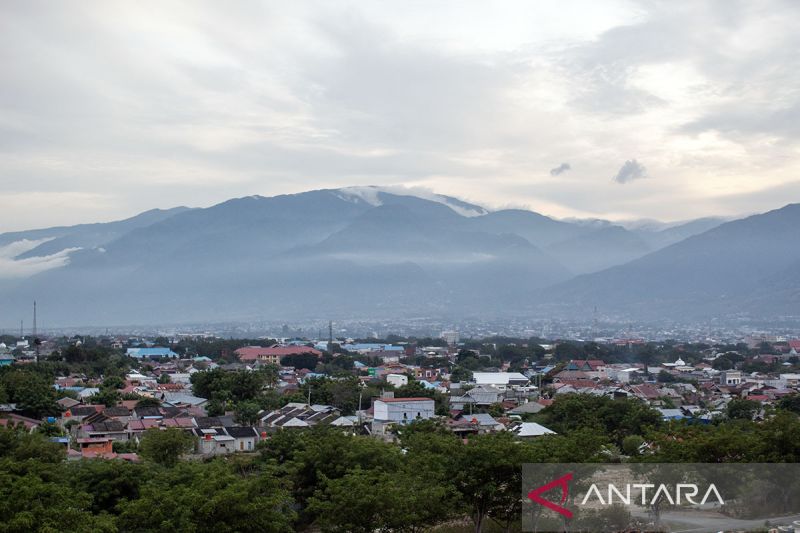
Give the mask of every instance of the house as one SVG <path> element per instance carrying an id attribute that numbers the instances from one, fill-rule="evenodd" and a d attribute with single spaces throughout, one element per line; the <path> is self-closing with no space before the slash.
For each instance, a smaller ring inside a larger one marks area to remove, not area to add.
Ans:
<path id="1" fill-rule="evenodd" d="M 424 380 L 433 381 L 437 380 L 442 372 L 443 371 L 439 368 L 418 367 L 414 369 L 414 373 L 415 377 L 419 380 Z"/>
<path id="2" fill-rule="evenodd" d="M 225 433 L 234 439 L 233 444 L 233 451 L 254 451 L 259 438 L 258 432 L 252 427 L 247 427 L 233 426 L 224 428 Z"/>
<path id="3" fill-rule="evenodd" d="M 489 385 L 485 385 L 472 388 L 464 394 L 460 396 L 452 396 L 450 400 L 451 409 L 463 409 L 465 405 L 487 406 L 502 402 L 505 392 L 499 388 Z"/>
<path id="4" fill-rule="evenodd" d="M 404 386 L 408 384 L 408 376 L 401 374 L 388 374 L 384 377 L 388 383 L 396 387 L 400 387 Z"/>
<path id="5" fill-rule="evenodd" d="M 133 419 L 159 419 L 163 418 L 163 415 L 158 407 L 154 406 L 137 406 L 133 410 Z"/>
<path id="6" fill-rule="evenodd" d="M 252 346 L 240 348 L 234 352 L 243 363 L 251 363 L 258 362 L 265 364 L 281 365 L 281 360 L 285 357 L 293 355 L 311 354 L 319 358 L 322 356 L 322 352 L 314 348 L 306 346 L 286 346 L 275 345 L 268 347 L 264 347 Z"/>
<path id="7" fill-rule="evenodd" d="M 570 360 L 565 368 L 566 371 L 579 371 L 587 373 L 590 378 L 605 379 L 606 375 L 606 363 L 601 360 Z"/>
<path id="8" fill-rule="evenodd" d="M 486 413 L 478 413 L 470 414 L 460 413 L 455 419 L 456 425 L 461 424 L 473 428 L 478 433 L 493 432 L 505 430 L 505 426 L 490 415 Z M 455 429 L 451 423 L 451 428 L 455 430 Z"/>
<path id="9" fill-rule="evenodd" d="M 273 411 L 262 415 L 259 422 L 260 426 L 266 428 L 304 428 L 319 424 L 324 424 L 331 423 L 340 417 L 340 411 L 333 406 L 321 405 L 316 404 L 312 405 L 296 402 L 292 402 L 279 409 Z"/>
<path id="10" fill-rule="evenodd" d="M 106 406 L 101 405 L 79 405 L 68 409 L 64 413 L 61 421 L 63 425 L 71 421 L 82 422 L 86 417 L 102 411 Z"/>
<path id="11" fill-rule="evenodd" d="M 546 408 L 546 405 L 542 403 L 534 401 L 529 401 L 531 402 L 524 403 L 508 411 L 508 414 L 516 415 L 533 414 L 537 413 Z"/>
<path id="12" fill-rule="evenodd" d="M 387 435 L 394 425 L 410 423 L 419 420 L 426 420 L 435 417 L 435 403 L 433 399 L 421 397 L 395 398 L 386 397 L 374 400 L 372 409 L 374 414 L 371 429 L 373 435 Z"/>
<path id="13" fill-rule="evenodd" d="M 435 414 L 435 407 L 434 400 L 430 398 L 420 397 L 412 397 L 410 398 L 383 398 L 375 400 L 373 405 L 374 409 L 374 419 L 378 421 L 400 423 L 405 423 L 417 420 L 423 420 L 432 418 Z"/>
<path id="14" fill-rule="evenodd" d="M 3 413 L 0 417 L 0 426 L 9 427 L 14 426 L 18 427 L 21 425 L 25 427 L 26 431 L 33 432 L 42 422 L 39 420 L 23 416 L 16 413 Z"/>
<path id="15" fill-rule="evenodd" d="M 126 441 L 130 438 L 126 428 L 126 424 L 116 419 L 109 417 L 102 412 L 98 412 L 84 418 L 77 431 L 77 436 L 83 438 L 106 438 L 119 441 Z"/>
<path id="16" fill-rule="evenodd" d="M 199 427 L 192 430 L 197 439 L 196 447 L 197 453 L 204 455 L 223 455 L 235 452 L 235 438 L 225 433 L 224 429 L 220 428 L 203 428 Z"/>
<path id="17" fill-rule="evenodd" d="M 659 408 L 658 410 L 661 414 L 662 420 L 666 421 L 677 420 L 681 420 L 687 417 L 681 409 L 663 408 Z"/>
<path id="18" fill-rule="evenodd" d="M 110 458 L 114 456 L 113 447 L 113 443 L 114 439 L 102 437 L 91 437 L 87 438 L 80 438 L 76 440 L 80 448 L 80 453 L 83 458 L 105 457 Z"/>
<path id="19" fill-rule="evenodd" d="M 184 406 L 203 407 L 207 404 L 208 400 L 185 392 L 161 392 L 158 396 L 161 398 L 163 402 L 172 406 Z"/>
<path id="20" fill-rule="evenodd" d="M 335 420 L 330 423 L 331 426 L 342 427 L 356 427 L 359 423 L 359 417 L 351 415 L 349 416 L 341 416 Z"/>
<path id="21" fill-rule="evenodd" d="M 132 414 L 131 410 L 125 407 L 119 406 L 115 406 L 111 407 L 108 407 L 102 411 L 102 414 L 109 418 L 115 419 L 123 423 L 127 423 L 128 421 L 132 419 Z"/>
<path id="22" fill-rule="evenodd" d="M 68 410 L 77 406 L 80 405 L 80 401 L 68 397 L 64 397 L 56 401 L 59 406 L 66 410 Z"/>
<path id="23" fill-rule="evenodd" d="M 505 390 L 514 387 L 527 387 L 531 384 L 529 378 L 518 372 L 473 372 L 473 382 L 477 385 L 490 385 L 496 387 L 501 390 Z"/>
<path id="24" fill-rule="evenodd" d="M 523 422 L 514 425 L 510 430 L 519 438 L 531 438 L 540 437 L 546 435 L 553 435 L 557 433 L 537 423 L 531 422 Z"/>

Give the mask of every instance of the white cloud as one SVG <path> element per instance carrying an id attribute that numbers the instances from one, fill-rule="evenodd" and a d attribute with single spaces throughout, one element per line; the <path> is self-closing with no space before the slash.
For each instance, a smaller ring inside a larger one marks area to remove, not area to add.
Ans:
<path id="1" fill-rule="evenodd" d="M 499 6 L 477 1 L 367 3 L 350 0 L 292 3 L 145 2 L 91 1 L 76 7 L 35 0 L 0 4 L 0 170 L 3 199 L 21 197 L 48 199 L 33 206 L 3 200 L 0 231 L 121 218 L 152 207 L 212 204 L 234 196 L 269 195 L 319 188 L 406 183 L 490 205 L 525 204 L 555 216 L 608 216 L 680 219 L 701 214 L 736 214 L 742 200 L 731 201 L 731 192 L 753 192 L 751 211 L 767 209 L 783 200 L 773 193 L 800 174 L 797 85 L 800 81 L 800 36 L 794 27 L 800 7 L 793 1 L 674 3 L 667 5 L 645 1 L 509 2 Z M 607 178 L 634 152 L 658 178 L 625 188 L 614 187 Z M 566 160 L 574 167 L 554 180 L 541 170 Z M 648 195 L 673 198 L 672 202 L 649 203 Z"/>
<path id="2" fill-rule="evenodd" d="M 0 247 L 0 279 L 24 278 L 52 269 L 62 267 L 69 263 L 69 255 L 81 248 L 68 248 L 51 255 L 18 259 L 19 256 L 52 239 L 46 238 L 35 240 L 22 239 Z"/>

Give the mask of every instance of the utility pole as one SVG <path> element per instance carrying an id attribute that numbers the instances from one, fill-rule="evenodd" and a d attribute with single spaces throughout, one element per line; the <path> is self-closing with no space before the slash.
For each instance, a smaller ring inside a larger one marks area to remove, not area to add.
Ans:
<path id="1" fill-rule="evenodd" d="M 359 396 L 358 415 L 358 423 L 360 429 L 362 422 L 362 400 L 363 390 L 359 392 Z"/>
<path id="2" fill-rule="evenodd" d="M 39 341 L 37 337 L 37 305 L 34 299 L 33 306 L 33 324 L 32 333 L 33 341 L 35 349 L 35 360 L 37 364 L 39 361 Z"/>
<path id="3" fill-rule="evenodd" d="M 332 325 L 332 321 L 329 320 L 329 330 L 328 347 L 328 352 L 333 353 L 333 340 Z"/>

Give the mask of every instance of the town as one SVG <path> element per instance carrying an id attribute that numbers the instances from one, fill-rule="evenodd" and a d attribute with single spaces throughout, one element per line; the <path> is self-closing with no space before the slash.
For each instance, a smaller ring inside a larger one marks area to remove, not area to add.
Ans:
<path id="1" fill-rule="evenodd" d="M 12 338 L 0 345 L 0 365 L 23 369 L 39 360 L 74 363 L 101 349 L 121 362 L 112 375 L 77 373 L 56 376 L 52 383 L 54 403 L 51 410 L 12 400 L 0 405 L 0 424 L 22 424 L 30 431 L 49 424 L 70 458 L 99 457 L 138 460 L 137 454 L 116 452 L 135 449 L 147 429 L 179 428 L 195 440 L 192 453 L 202 456 L 254 451 L 259 443 L 282 429 L 299 429 L 326 424 L 351 432 L 393 441 L 406 423 L 435 419 L 463 439 L 475 434 L 509 431 L 518 438 L 535 438 L 555 432 L 535 421 L 536 415 L 566 394 L 635 399 L 657 410 L 664 420 L 689 420 L 705 423 L 742 411 L 754 418 L 763 417 L 766 410 L 800 390 L 800 340 L 747 339 L 747 343 L 729 346 L 679 345 L 651 345 L 641 340 L 616 340 L 609 344 L 509 342 L 458 341 L 458 333 L 450 331 L 424 345 L 408 340 L 393 343 L 367 342 L 353 340 L 261 339 L 260 345 L 222 348 L 222 339 L 90 338 L 88 347 L 80 337 L 44 341 Z M 212 353 L 194 353 L 193 346 L 214 347 Z"/>
<path id="2" fill-rule="evenodd" d="M 800 427 L 800 339 L 758 336 L 718 345 L 619 339 L 603 343 L 499 337 L 461 341 L 456 331 L 444 331 L 438 338 L 334 339 L 279 338 L 239 339 L 187 335 L 171 337 L 116 336 L 39 338 L 4 336 L 0 345 L 0 422 L 5 440 L 13 434 L 46 440 L 55 460 L 75 463 L 96 462 L 172 465 L 225 458 L 269 457 L 297 439 L 338 439 L 337 435 L 410 453 L 417 435 L 434 435 L 467 448 L 481 442 L 527 443 L 513 451 L 546 449 L 560 459 L 622 461 L 679 456 L 677 460 L 744 460 L 741 450 L 730 452 L 730 434 L 740 423 L 759 431 Z M 691 440 L 716 434 L 724 452 L 699 439 L 693 457 L 687 443 L 680 452 L 669 448 L 677 433 Z M 478 524 L 495 517 L 495 510 L 464 514 Z M 313 511 L 314 492 L 300 514 Z M 571 453 L 562 448 L 577 440 L 583 443 Z M 794 458 L 799 444 L 793 440 L 787 453 Z M 501 458 L 495 454 L 486 458 L 489 467 Z M 325 516 L 311 522 L 325 529 Z M 428 526 L 437 523 L 428 516 L 419 519 Z M 449 510 L 440 519 L 457 519 Z M 773 453 L 774 439 L 769 438 L 768 449 Z"/>

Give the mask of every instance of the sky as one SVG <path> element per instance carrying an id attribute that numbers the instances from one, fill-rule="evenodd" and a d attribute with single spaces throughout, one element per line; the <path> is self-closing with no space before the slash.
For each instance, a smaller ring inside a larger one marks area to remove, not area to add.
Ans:
<path id="1" fill-rule="evenodd" d="M 154 207 L 209 206 L 233 197 L 291 193 L 314 189 L 366 185 L 423 187 L 492 208 L 524 207 L 555 217 L 681 220 L 711 215 L 731 216 L 768 210 L 800 200 L 800 1 L 478 1 L 460 0 L 237 2 L 195 1 L 0 2 L 0 232 L 57 225 L 120 219 Z"/>

